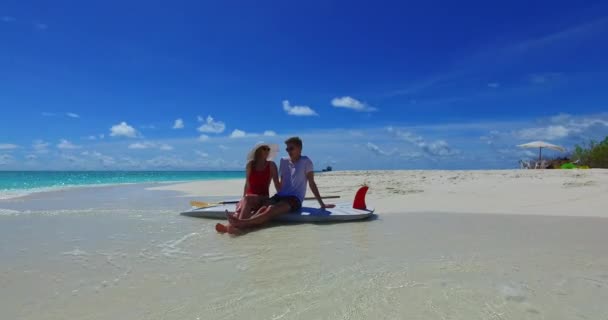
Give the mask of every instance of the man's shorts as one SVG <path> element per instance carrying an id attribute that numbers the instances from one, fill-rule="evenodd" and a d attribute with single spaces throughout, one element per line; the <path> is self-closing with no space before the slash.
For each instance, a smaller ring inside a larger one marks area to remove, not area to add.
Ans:
<path id="1" fill-rule="evenodd" d="M 269 199 L 269 204 L 274 205 L 278 204 L 280 202 L 284 202 L 288 203 L 290 207 L 290 211 L 297 211 L 301 209 L 301 203 L 299 199 L 297 197 L 293 196 L 282 196 L 277 194 L 275 195 Z"/>

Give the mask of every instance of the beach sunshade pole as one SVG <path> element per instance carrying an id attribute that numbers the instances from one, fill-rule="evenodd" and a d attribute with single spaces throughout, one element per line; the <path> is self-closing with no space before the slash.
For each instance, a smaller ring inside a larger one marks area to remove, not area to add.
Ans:
<path id="1" fill-rule="evenodd" d="M 535 141 L 524 144 L 518 145 L 518 147 L 527 148 L 538 148 L 539 150 L 539 154 L 538 161 L 541 162 L 542 160 L 542 149 L 545 148 L 562 152 L 563 152 L 567 151 L 563 147 L 546 142 L 542 141 Z"/>

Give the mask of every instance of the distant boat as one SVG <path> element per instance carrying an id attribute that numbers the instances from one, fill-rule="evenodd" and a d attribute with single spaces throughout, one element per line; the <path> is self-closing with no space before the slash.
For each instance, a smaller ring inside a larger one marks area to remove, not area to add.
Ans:
<path id="1" fill-rule="evenodd" d="M 322 172 L 327 172 L 332 171 L 332 167 L 330 166 L 328 166 L 324 169 L 322 169 Z"/>

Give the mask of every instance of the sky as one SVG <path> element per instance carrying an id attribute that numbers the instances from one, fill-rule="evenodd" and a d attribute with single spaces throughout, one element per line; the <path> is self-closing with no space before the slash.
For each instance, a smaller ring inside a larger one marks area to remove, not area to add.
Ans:
<path id="1" fill-rule="evenodd" d="M 2 1 L 0 5 L 0 170 L 242 170 L 248 150 L 258 141 L 281 144 L 288 136 L 299 135 L 304 141 L 304 151 L 319 169 L 329 165 L 339 169 L 494 169 L 518 167 L 518 160 L 534 158 L 538 151 L 518 148 L 518 144 L 540 139 L 572 149 L 576 145 L 608 136 L 608 3 L 604 1 L 258 1 L 179 1 L 169 2 L 129 1 Z M 564 155 L 547 151 L 548 156 Z"/>

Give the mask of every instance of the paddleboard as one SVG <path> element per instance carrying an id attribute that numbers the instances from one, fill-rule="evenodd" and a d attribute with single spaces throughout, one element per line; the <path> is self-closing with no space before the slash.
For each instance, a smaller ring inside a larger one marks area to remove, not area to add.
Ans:
<path id="1" fill-rule="evenodd" d="M 321 209 L 316 201 L 304 201 L 301 210 L 282 215 L 274 219 L 275 221 L 290 222 L 326 222 L 349 221 L 365 219 L 374 215 L 374 208 L 358 209 L 354 209 L 351 203 L 336 203 L 334 208 Z M 180 213 L 181 215 L 193 217 L 213 219 L 226 219 L 226 209 L 230 212 L 234 212 L 236 208 L 236 204 L 227 204 L 210 207 L 202 208 L 193 207 L 191 210 Z"/>

